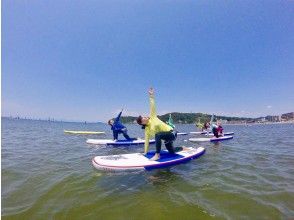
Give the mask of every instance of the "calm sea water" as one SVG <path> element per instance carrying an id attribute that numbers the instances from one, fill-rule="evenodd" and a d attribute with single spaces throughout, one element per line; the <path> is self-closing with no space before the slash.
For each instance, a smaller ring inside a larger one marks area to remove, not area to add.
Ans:
<path id="1" fill-rule="evenodd" d="M 143 146 L 118 147 L 95 147 L 85 143 L 87 138 L 112 138 L 108 126 L 103 124 L 59 123 L 40 121 L 2 119 L 2 219 L 9 219 L 294 219 L 294 125 L 256 125 L 248 127 L 242 126 L 226 126 L 224 131 L 234 131 L 235 135 L 233 140 L 228 141 L 217 144 L 210 143 L 200 144 L 207 149 L 205 156 L 185 164 L 159 170 L 128 173 L 104 173 L 96 170 L 92 167 L 91 160 L 94 156 L 138 152 L 143 152 Z M 107 131 L 105 135 L 65 135 L 62 129 Z M 137 125 L 129 125 L 129 135 L 136 137 L 143 137 L 143 132 Z M 197 144 L 185 141 L 190 136 L 179 136 L 175 145 L 201 146 Z M 195 131 L 194 125 L 178 125 L 178 131 Z"/>

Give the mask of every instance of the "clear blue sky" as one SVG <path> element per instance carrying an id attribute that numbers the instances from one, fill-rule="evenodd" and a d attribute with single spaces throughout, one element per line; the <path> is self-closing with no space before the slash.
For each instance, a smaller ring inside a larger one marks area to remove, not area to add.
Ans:
<path id="1" fill-rule="evenodd" d="M 147 90 L 151 85 L 155 88 L 157 109 L 159 114 L 173 111 L 214 113 L 224 115 L 247 116 L 259 116 L 284 113 L 294 111 L 294 1 L 153 1 L 78 1 L 52 0 L 48 1 L 30 0 L 26 1 L 14 0 L 2 0 L 2 115 L 25 116 L 38 118 L 53 117 L 59 119 L 75 120 L 102 121 L 112 117 L 122 106 L 127 114 L 134 115 L 148 113 L 149 109 Z"/>

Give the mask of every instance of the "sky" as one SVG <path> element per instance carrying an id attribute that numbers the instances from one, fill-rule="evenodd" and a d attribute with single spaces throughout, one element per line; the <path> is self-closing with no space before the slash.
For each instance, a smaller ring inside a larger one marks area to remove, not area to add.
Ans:
<path id="1" fill-rule="evenodd" d="M 178 0 L 160 1 L 112 1 L 52 0 L 48 1 L 30 0 L 2 0 L 2 116 L 19 116 L 37 118 L 52 118 L 77 121 L 104 121 L 115 116 L 119 109 L 124 108 L 124 115 L 149 114 L 149 101 L 147 91 L 150 86 L 154 87 L 157 113 L 162 114 L 170 112 L 198 112 L 231 116 L 255 117 L 280 114 L 294 111 L 294 1 L 182 1 Z"/>

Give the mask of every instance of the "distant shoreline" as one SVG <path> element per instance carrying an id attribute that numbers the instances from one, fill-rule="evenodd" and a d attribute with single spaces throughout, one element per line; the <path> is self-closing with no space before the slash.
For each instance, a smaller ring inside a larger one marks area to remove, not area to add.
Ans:
<path id="1" fill-rule="evenodd" d="M 287 121 L 283 122 L 272 122 L 256 123 L 248 123 L 246 124 L 242 123 L 226 124 L 222 124 L 225 125 L 241 125 L 245 126 L 258 125 L 265 125 L 280 124 L 294 124 L 294 121 Z"/>
<path id="2" fill-rule="evenodd" d="M 2 116 L 1 119 L 15 120 L 19 120 L 38 121 L 46 122 L 61 123 L 73 123 L 92 124 L 105 124 L 107 123 L 99 122 L 91 122 L 73 121 L 55 120 L 38 119 L 22 118 L 14 117 L 10 117 Z M 266 125 L 281 124 L 294 124 L 294 120 L 289 120 L 291 121 L 275 122 L 262 122 L 244 123 L 223 123 L 223 126 L 236 126 L 234 125 L 243 126 L 262 125 Z M 195 123 L 175 123 L 175 125 L 195 125 L 195 127 L 196 127 Z M 124 124 L 130 125 L 132 124 L 136 125 L 136 123 L 125 122 Z"/>
<path id="3" fill-rule="evenodd" d="M 28 118 L 16 117 L 12 117 L 2 116 L 1 119 L 4 120 L 2 119 L 15 120 L 21 120 L 38 121 L 46 122 L 63 123 L 76 123 L 93 124 L 105 124 L 107 123 L 96 121 L 98 122 L 82 121 L 73 121 L 65 120 L 49 119 L 36 119 Z"/>

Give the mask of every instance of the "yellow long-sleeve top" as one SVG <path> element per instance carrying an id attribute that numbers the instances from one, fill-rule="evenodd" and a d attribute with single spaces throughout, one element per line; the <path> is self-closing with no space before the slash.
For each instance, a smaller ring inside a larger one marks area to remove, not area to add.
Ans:
<path id="1" fill-rule="evenodd" d="M 155 136 L 156 133 L 163 132 L 167 132 L 172 130 L 174 129 L 159 119 L 156 114 L 155 104 L 154 97 L 153 95 L 150 95 L 150 118 L 148 122 L 145 127 L 145 153 L 149 152 L 148 151 L 149 146 L 149 142 L 150 138 Z"/>

